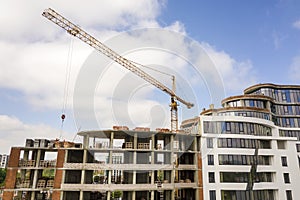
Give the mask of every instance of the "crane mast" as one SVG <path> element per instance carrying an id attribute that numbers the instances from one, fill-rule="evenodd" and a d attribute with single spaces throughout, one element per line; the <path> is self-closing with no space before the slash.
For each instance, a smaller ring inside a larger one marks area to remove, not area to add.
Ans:
<path id="1" fill-rule="evenodd" d="M 180 97 L 175 94 L 175 78 L 173 75 L 173 87 L 171 90 L 159 81 L 136 66 L 136 64 L 120 55 L 98 40 L 67 19 L 50 8 L 49 8 L 44 11 L 42 15 L 65 30 L 70 34 L 78 38 L 98 51 L 110 58 L 146 81 L 171 96 L 171 105 L 170 103 L 171 111 L 171 132 L 177 132 L 178 128 L 178 112 L 177 114 L 178 106 L 177 101 L 181 102 L 189 108 L 193 107 L 192 103 L 186 101 Z"/>

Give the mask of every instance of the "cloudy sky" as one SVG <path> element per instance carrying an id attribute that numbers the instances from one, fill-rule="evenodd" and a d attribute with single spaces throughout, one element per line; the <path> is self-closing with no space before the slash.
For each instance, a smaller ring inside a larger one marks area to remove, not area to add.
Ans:
<path id="1" fill-rule="evenodd" d="M 280 84 L 299 84 L 300 70 L 300 2 L 296 0 L 263 1 L 257 0 L 247 2 L 235 0 L 221 1 L 190 1 L 142 0 L 90 1 L 86 3 L 79 1 L 34 1 L 0 0 L 0 22 L 1 26 L 0 37 L 0 153 L 9 153 L 10 146 L 24 145 L 26 138 L 58 138 L 80 141 L 75 132 L 81 130 L 104 128 L 109 128 L 115 125 L 128 125 L 131 129 L 136 126 L 169 127 L 169 97 L 112 62 L 78 39 L 73 38 L 41 15 L 46 8 L 52 8 L 127 58 L 162 71 L 176 76 L 177 93 L 185 99 L 196 104 L 195 108 L 189 112 L 182 104 L 179 110 L 181 119 L 197 116 L 202 108 L 216 102 L 222 97 L 241 94 L 245 88 L 257 83 L 270 82 Z M 144 69 L 170 88 L 172 84 L 169 76 Z M 67 115 L 62 128 L 60 116 L 63 112 Z"/>

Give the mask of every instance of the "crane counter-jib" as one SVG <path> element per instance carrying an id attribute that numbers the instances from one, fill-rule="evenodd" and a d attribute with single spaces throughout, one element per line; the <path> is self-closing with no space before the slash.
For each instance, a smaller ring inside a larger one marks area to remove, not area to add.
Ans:
<path id="1" fill-rule="evenodd" d="M 78 38 L 92 47 L 105 55 L 121 65 L 149 83 L 171 96 L 171 127 L 172 131 L 177 131 L 178 125 L 177 118 L 177 105 L 176 100 L 184 104 L 189 108 L 193 107 L 193 104 L 187 101 L 176 95 L 174 91 L 170 89 L 159 81 L 136 66 L 136 64 L 120 55 L 98 40 L 94 37 L 89 34 L 76 25 L 71 22 L 67 19 L 53 10 L 53 9 L 49 8 L 44 11 L 42 15 L 65 30 L 70 34 Z M 142 67 L 143 65 L 138 64 Z"/>

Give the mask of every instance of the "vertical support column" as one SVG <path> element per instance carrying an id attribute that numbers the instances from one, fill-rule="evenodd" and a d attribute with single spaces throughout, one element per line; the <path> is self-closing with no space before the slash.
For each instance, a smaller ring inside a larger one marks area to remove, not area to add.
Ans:
<path id="1" fill-rule="evenodd" d="M 88 149 L 89 147 L 89 136 L 85 135 L 83 138 L 83 149 Z"/>
<path id="2" fill-rule="evenodd" d="M 156 144 L 155 140 L 155 136 L 153 133 L 151 137 L 152 142 L 151 147 L 151 164 L 155 164 L 155 152 L 154 152 L 156 148 L 155 145 Z"/>
<path id="3" fill-rule="evenodd" d="M 155 164 L 155 152 L 154 152 L 156 147 L 155 146 L 156 143 L 155 138 L 155 134 L 152 134 L 151 138 L 152 142 L 151 153 L 151 163 L 152 165 Z M 153 169 L 151 172 L 151 183 L 152 185 L 155 184 L 155 172 Z M 154 200 L 155 196 L 153 195 L 155 195 L 155 191 L 153 190 L 152 189 L 150 199 L 153 200 Z"/>
<path id="4" fill-rule="evenodd" d="M 67 150 L 62 149 L 58 149 L 57 160 L 56 167 L 56 171 L 54 179 L 54 185 L 53 189 L 52 200 L 59 200 L 62 198 L 61 191 L 60 192 L 61 185 L 64 181 L 64 170 L 62 169 L 63 167 L 64 162 L 67 160 Z"/>
<path id="5" fill-rule="evenodd" d="M 134 146 L 133 160 L 133 164 L 137 164 L 137 147 L 138 149 L 137 141 L 138 143 L 137 133 L 134 133 L 134 142 L 133 140 Z M 136 170 L 134 170 L 133 173 L 133 184 L 136 184 Z M 134 190 L 132 193 L 132 200 L 135 200 L 136 198 L 136 193 Z"/>
<path id="6" fill-rule="evenodd" d="M 38 169 L 35 169 L 34 172 L 32 186 L 33 189 L 35 189 L 38 181 Z M 35 167 L 39 167 L 41 156 L 41 150 L 39 149 L 38 148 L 36 157 L 35 162 Z M 33 196 L 34 198 L 34 193 L 31 197 Z"/>
<path id="7" fill-rule="evenodd" d="M 107 193 L 107 200 L 111 200 L 111 192 L 109 190 Z"/>
<path id="8" fill-rule="evenodd" d="M 32 191 L 31 194 L 31 200 L 35 200 L 35 191 Z"/>
<path id="9" fill-rule="evenodd" d="M 83 150 L 84 148 L 83 152 L 84 150 L 83 155 L 83 163 L 85 163 L 87 158 L 87 151 L 89 148 L 89 136 L 87 135 L 86 134 L 83 138 Z M 85 169 L 82 169 L 81 176 L 81 184 L 84 184 L 85 178 Z M 78 199 L 83 200 L 83 191 L 80 191 L 80 198 Z"/>
<path id="10" fill-rule="evenodd" d="M 114 131 L 113 133 L 112 131 L 110 135 L 109 150 L 110 148 L 109 153 L 108 164 L 113 164 L 113 150 L 110 149 L 113 149 Z M 112 181 L 112 170 L 109 170 L 108 173 L 108 177 L 107 181 L 108 185 L 110 185 Z M 107 193 L 107 200 L 110 200 L 111 198 L 111 193 L 109 190 Z"/>
<path id="11" fill-rule="evenodd" d="M 83 168 L 81 172 L 81 184 L 85 184 L 85 169 Z M 85 147 L 83 150 L 83 163 L 86 163 L 87 161 L 87 151 L 88 151 Z M 84 200 L 84 193 L 81 189 L 80 191 L 80 195 L 79 199 L 82 200 Z"/>
<path id="12" fill-rule="evenodd" d="M 176 165 L 176 161 L 174 161 L 175 156 L 174 151 L 174 136 L 173 133 L 170 137 L 170 142 L 171 158 L 170 156 L 171 161 L 170 161 L 173 167 L 171 173 L 171 184 L 173 184 L 173 188 L 171 192 L 171 198 L 172 200 L 175 199 L 175 179 L 176 173 L 175 169 Z"/>
<path id="13" fill-rule="evenodd" d="M 20 148 L 18 148 L 12 147 L 11 150 L 8 164 L 6 176 L 5 183 L 5 187 L 3 195 L 3 199 L 9 199 L 7 200 L 13 199 L 14 192 L 12 191 L 15 187 L 16 180 L 17 174 L 17 169 L 19 164 L 20 152 Z"/>
<path id="14" fill-rule="evenodd" d="M 204 199 L 203 196 L 204 198 L 203 193 L 203 183 L 202 168 L 202 157 L 200 152 L 198 153 L 197 154 L 197 158 L 198 162 L 197 160 L 198 170 L 198 187 L 197 191 L 198 189 L 197 194 L 199 195 L 196 195 L 197 199 L 201 199 L 200 200 Z M 199 142 L 201 141 L 200 139 Z"/>

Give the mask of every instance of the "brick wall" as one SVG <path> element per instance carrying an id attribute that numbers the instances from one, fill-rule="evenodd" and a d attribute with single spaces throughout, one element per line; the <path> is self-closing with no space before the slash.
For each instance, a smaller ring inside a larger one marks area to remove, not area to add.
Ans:
<path id="1" fill-rule="evenodd" d="M 15 187 L 17 173 L 18 169 L 17 169 L 19 161 L 20 155 L 20 148 L 13 148 L 15 147 L 11 148 L 10 157 L 8 165 L 6 177 L 5 182 L 5 186 L 3 195 L 3 199 L 6 200 L 12 200 L 13 198 L 14 192 L 12 191 L 6 191 L 6 189 L 14 189 Z"/>
<path id="2" fill-rule="evenodd" d="M 57 156 L 56 171 L 54 179 L 54 189 L 55 189 L 60 189 L 62 181 L 63 171 L 63 170 L 59 168 L 63 168 L 63 167 L 65 160 L 65 151 L 67 151 L 63 149 L 59 149 L 58 152 Z M 60 200 L 61 193 L 60 191 L 56 191 L 54 190 L 52 196 L 52 200 Z"/>
<path id="3" fill-rule="evenodd" d="M 199 195 L 199 200 L 203 200 L 204 199 L 203 194 L 203 184 L 202 169 L 202 158 L 201 153 L 198 153 L 198 179 Z"/>

